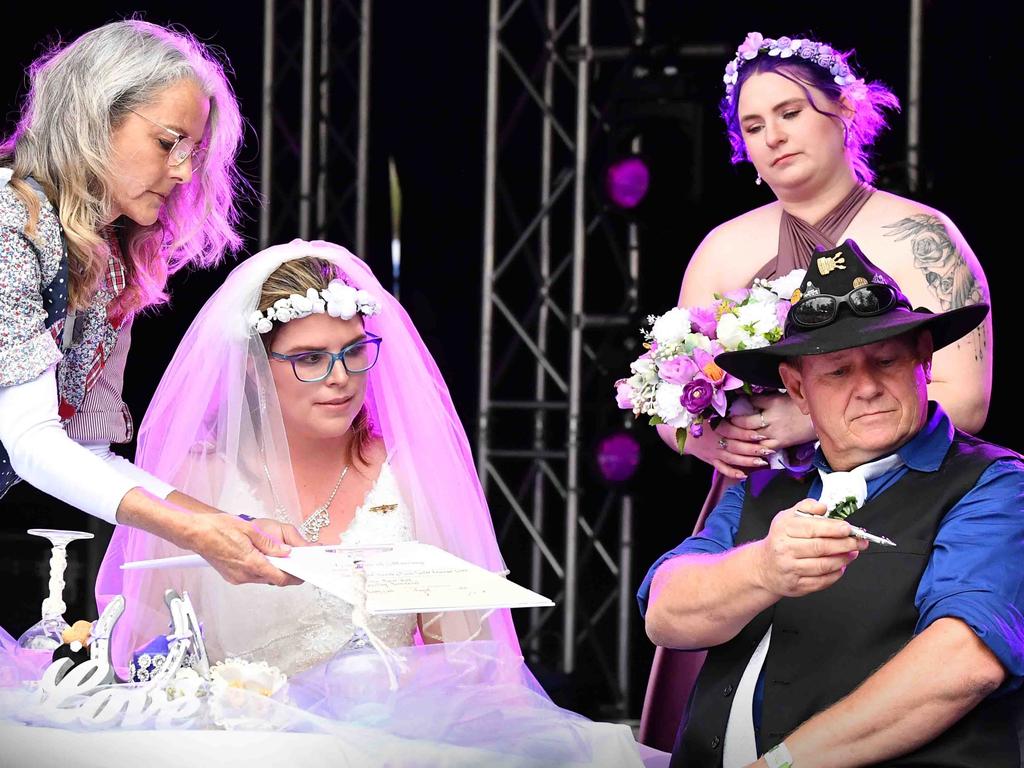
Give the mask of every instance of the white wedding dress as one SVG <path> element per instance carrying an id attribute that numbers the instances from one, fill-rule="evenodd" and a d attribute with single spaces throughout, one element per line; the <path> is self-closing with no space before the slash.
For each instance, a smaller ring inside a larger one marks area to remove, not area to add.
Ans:
<path id="1" fill-rule="evenodd" d="M 351 605 L 309 583 L 285 588 L 254 584 L 230 585 L 210 568 L 183 573 L 179 586 L 188 591 L 204 629 L 205 644 L 212 662 L 233 657 L 253 661 L 264 661 L 290 676 L 326 661 L 345 648 L 360 647 L 366 642 L 355 636 Z M 390 466 L 385 462 L 376 481 L 357 510 L 341 541 L 347 545 L 375 545 L 414 540 L 413 517 L 399 490 Z M 368 629 L 387 646 L 393 648 L 412 645 L 417 616 L 409 615 L 369 616 Z M 232 513 L 252 513 L 261 506 L 250 486 L 234 471 L 225 479 L 221 508 Z"/>
<path id="2" fill-rule="evenodd" d="M 57 768 L 73 753 L 90 755 L 80 766 L 108 765 L 106 755 L 146 749 L 151 768 L 176 765 L 211 750 L 228 752 L 241 761 L 284 759 L 303 766 L 390 765 L 411 768 L 488 765 L 515 768 L 558 766 L 641 767 L 667 764 L 667 756 L 638 748 L 627 726 L 594 722 L 552 704 L 518 656 L 499 643 L 484 640 L 413 647 L 415 615 L 370 617 L 369 630 L 399 654 L 399 689 L 390 691 L 385 665 L 376 650 L 356 641 L 351 606 L 309 584 L 283 588 L 260 585 L 229 585 L 209 567 L 179 571 L 174 580 L 177 589 L 187 589 L 202 623 L 211 663 L 231 656 L 269 664 L 288 674 L 287 696 L 244 701 L 227 732 L 207 735 L 202 726 L 190 736 L 155 730 L 68 734 L 32 710 L 30 692 L 0 688 L 0 735 L 11 739 L 15 755 L 33 765 Z M 389 465 L 384 463 L 380 475 L 358 509 L 342 539 L 345 544 L 386 544 L 414 539 L 413 517 L 401 494 Z M 220 507 L 232 513 L 262 509 L 250 484 L 231 471 L 223 479 Z M 253 731 L 278 731 L 278 740 L 252 742 Z M 210 461 L 210 455 L 199 455 L 196 462 Z M 24 729 L 18 722 L 42 727 Z"/>

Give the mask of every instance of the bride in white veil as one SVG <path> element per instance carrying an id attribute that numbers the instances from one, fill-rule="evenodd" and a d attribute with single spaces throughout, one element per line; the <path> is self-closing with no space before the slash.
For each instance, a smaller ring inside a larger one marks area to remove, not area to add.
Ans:
<path id="1" fill-rule="evenodd" d="M 505 569 L 465 434 L 438 369 L 402 306 L 382 288 L 364 263 L 336 244 L 297 241 L 258 253 L 237 267 L 199 313 L 166 371 L 140 429 L 138 464 L 193 496 L 230 513 L 251 515 L 291 543 L 302 543 L 299 532 L 323 543 L 388 543 L 412 538 L 433 545 L 496 573 Z M 169 544 L 134 528 L 117 528 L 96 581 L 100 611 L 115 595 L 125 595 L 126 610 L 114 629 L 112 659 L 123 670 L 138 649 L 168 631 L 164 589 L 187 589 L 201 623 L 211 661 L 240 657 L 277 666 L 288 675 L 287 699 L 259 703 L 260 717 L 245 727 L 336 733 L 345 749 L 364 749 L 379 765 L 640 766 L 638 748 L 627 725 L 594 722 L 554 705 L 525 666 L 508 611 L 447 613 L 418 617 L 369 617 L 366 635 L 390 647 L 400 659 L 400 685 L 372 649 L 359 649 L 349 606 L 311 586 L 229 585 L 211 568 L 148 571 L 120 570 L 122 562 L 177 555 Z"/>
<path id="2" fill-rule="evenodd" d="M 138 464 L 189 494 L 229 512 L 288 522 L 322 543 L 385 543 L 410 538 L 442 548 L 491 571 L 505 570 L 464 431 L 438 369 L 403 307 L 381 287 L 365 263 L 335 244 L 298 240 L 259 252 L 236 268 L 195 318 L 164 375 L 139 430 Z M 210 569 L 121 571 L 122 562 L 179 554 L 171 544 L 138 529 L 117 528 L 96 581 L 99 610 L 115 595 L 124 594 L 128 605 L 114 638 L 114 660 L 125 664 L 131 653 L 168 629 L 162 596 L 166 588 L 188 589 L 203 621 L 210 655 L 260 658 L 291 672 L 310 667 L 336 653 L 352 637 L 351 610 L 309 585 L 279 589 L 263 585 L 229 585 Z M 372 620 L 369 628 L 390 644 L 486 638 L 520 652 L 508 610 L 485 615 L 473 611 L 422 618 L 418 629 L 402 617 Z M 373 353 L 375 362 L 366 372 L 348 373 L 353 358 Z M 325 353 L 355 342 L 358 346 L 336 359 Z M 280 352 L 307 351 L 295 364 Z M 325 372 L 329 360 L 333 368 L 325 379 L 309 382 Z M 302 366 L 318 369 L 305 376 Z"/>

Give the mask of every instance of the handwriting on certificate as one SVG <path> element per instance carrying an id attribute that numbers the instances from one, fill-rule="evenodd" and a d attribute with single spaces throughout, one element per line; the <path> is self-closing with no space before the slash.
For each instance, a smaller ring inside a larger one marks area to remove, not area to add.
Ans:
<path id="1" fill-rule="evenodd" d="M 410 613 L 501 608 L 552 606 L 551 601 L 496 574 L 438 548 L 416 542 L 405 542 L 389 546 L 360 548 L 348 547 L 295 548 L 290 558 L 273 558 L 279 567 L 355 605 L 363 604 L 367 611 L 374 614 Z"/>

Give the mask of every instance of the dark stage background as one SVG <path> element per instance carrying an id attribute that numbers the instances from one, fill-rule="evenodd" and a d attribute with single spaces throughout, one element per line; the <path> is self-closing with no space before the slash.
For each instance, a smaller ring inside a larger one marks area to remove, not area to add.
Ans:
<path id="1" fill-rule="evenodd" d="M 387 285 L 388 219 L 385 158 L 394 156 L 402 183 L 403 300 L 437 358 L 472 441 L 476 422 L 479 336 L 487 21 L 486 1 L 436 2 L 377 0 L 373 16 L 369 261 Z M 993 402 L 983 437 L 1021 450 L 1019 410 L 1013 387 L 1015 295 L 1020 276 L 1011 208 L 1018 200 L 1022 168 L 1011 106 L 1019 91 L 1016 28 L 1009 5 L 999 2 L 925 2 L 921 158 L 923 188 L 914 196 L 951 216 L 986 268 L 993 298 L 998 346 Z M 774 7 L 735 1 L 727 4 L 696 2 L 649 3 L 649 38 L 694 43 L 726 43 L 731 52 L 751 29 L 772 36 L 805 34 L 842 48 L 857 47 L 860 74 L 887 82 L 905 102 L 909 2 L 866 2 L 840 5 L 800 1 Z M 144 8 L 115 2 L 96 2 L 55 13 L 26 14 L 18 24 L 8 26 L 0 59 L 0 96 L 5 134 L 10 131 L 25 85 L 24 67 L 58 36 L 68 40 L 93 27 L 137 12 L 153 22 L 180 22 L 201 38 L 222 47 L 235 67 L 234 85 L 251 126 L 260 125 L 262 3 L 151 2 Z M 700 199 L 681 208 L 670 224 L 645 232 L 640 301 L 645 312 L 660 312 L 672 305 L 689 255 L 711 227 L 771 198 L 769 189 L 755 187 L 751 168 L 728 165 L 727 144 L 714 111 L 718 85 L 708 91 L 704 124 L 703 189 Z M 0 624 L 16 636 L 35 620 L 46 588 L 47 543 L 23 533 L 28 526 L 85 528 L 88 517 L 21 484 L 0 503 Z M 703 466 L 653 445 L 644 455 L 637 498 L 635 584 L 665 546 L 686 536 L 704 496 L 710 472 Z M 193 316 L 235 262 L 231 260 L 219 269 L 174 277 L 172 305 L 137 321 L 125 385 L 126 400 L 139 421 L 163 370 Z M 94 573 L 110 530 L 99 522 L 96 545 L 71 544 L 67 591 L 68 619 L 95 618 L 90 595 Z M 906 118 L 898 116 L 878 147 L 879 186 L 901 192 Z M 631 710 L 637 715 L 652 651 L 638 622 L 634 628 L 636 681 Z M 619 5 L 610 0 L 594 2 L 594 43 L 623 18 Z M 563 690 L 562 701 L 595 715 L 585 670 Z M 259 160 L 256 129 L 249 128 L 242 163 L 255 183 Z M 725 60 L 702 66 L 709 84 L 718 84 Z M 256 209 L 251 206 L 246 253 L 255 251 Z"/>

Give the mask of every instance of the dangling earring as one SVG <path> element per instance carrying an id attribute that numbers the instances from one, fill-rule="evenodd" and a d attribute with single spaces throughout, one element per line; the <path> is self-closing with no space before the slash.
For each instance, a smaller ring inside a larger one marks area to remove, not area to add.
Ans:
<path id="1" fill-rule="evenodd" d="M 762 179 L 759 173 L 758 173 L 755 179 L 755 184 L 757 185 L 761 185 L 762 183 Z"/>

